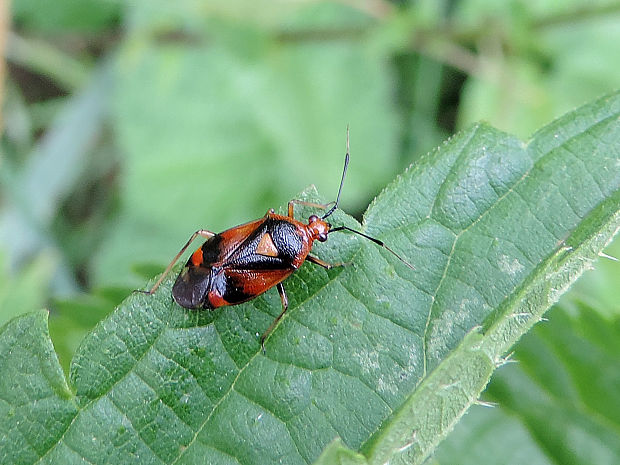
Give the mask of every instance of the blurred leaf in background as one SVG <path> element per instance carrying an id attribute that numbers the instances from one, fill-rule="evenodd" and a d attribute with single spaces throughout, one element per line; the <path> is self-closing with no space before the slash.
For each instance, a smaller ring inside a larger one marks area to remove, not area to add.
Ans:
<path id="1" fill-rule="evenodd" d="M 498 445 L 502 447 L 503 464 L 532 463 L 615 464 L 620 454 L 619 430 L 620 426 L 620 315 L 617 306 L 600 311 L 569 294 L 549 312 L 549 322 L 539 325 L 519 343 L 512 359 L 517 362 L 502 368 L 496 373 L 485 394 L 485 399 L 502 408 L 492 409 L 478 407 L 465 417 L 452 434 L 440 447 L 436 457 L 437 464 L 476 464 L 495 463 L 500 451 L 490 452 Z"/>
<path id="2" fill-rule="evenodd" d="M 4 324 L 12 318 L 37 308 L 41 308 L 47 303 L 47 291 L 53 268 L 53 259 L 45 255 L 39 255 L 35 260 L 20 269 L 18 273 L 11 273 L 7 261 L 0 255 L 0 325 Z"/>
<path id="3" fill-rule="evenodd" d="M 13 21 L 19 27 L 34 33 L 52 34 L 61 36 L 67 33 L 82 34 L 86 36 L 106 31 L 115 24 L 120 13 L 120 2 L 111 1 L 85 0 L 78 2 L 70 0 L 59 0 L 52 2 L 40 2 L 36 0 L 21 0 L 12 2 L 13 14 Z"/>
<path id="4" fill-rule="evenodd" d="M 365 42 L 344 37 L 338 41 L 306 40 L 294 34 L 301 28 L 316 29 L 326 22 L 340 28 L 365 26 L 369 19 L 353 8 L 332 4 L 315 4 L 307 10 L 294 11 L 282 27 L 287 35 L 260 28 L 251 18 L 240 17 L 234 22 L 224 14 L 235 15 L 235 10 L 194 17 L 190 27 L 174 20 L 163 24 L 158 19 L 147 21 L 142 16 L 152 5 L 136 4 L 129 14 L 140 19 L 131 24 L 122 47 L 118 50 L 117 81 L 113 119 L 125 160 L 122 188 L 123 208 L 111 233 L 94 259 L 94 278 L 98 284 L 128 283 L 131 264 L 144 259 L 157 259 L 163 264 L 198 226 L 218 231 L 263 215 L 266 210 L 292 197 L 310 182 L 335 196 L 344 153 L 345 127 L 350 123 L 352 157 L 350 180 L 344 202 L 360 210 L 397 169 L 396 120 L 391 110 L 389 69 L 385 66 L 386 56 L 370 49 Z M 124 248 L 131 242 L 131 254 Z"/>
<path id="5" fill-rule="evenodd" d="M 538 128 L 576 106 L 619 88 L 620 3 L 615 1 L 540 1 L 509 0 L 325 2 L 223 2 L 145 0 L 129 2 L 13 0 L 11 16 L 0 35 L 6 45 L 0 157 L 0 321 L 45 306 L 51 308 L 50 330 L 64 368 L 83 335 L 130 292 L 163 267 L 194 230 L 200 227 L 220 230 L 263 215 L 267 208 L 283 204 L 313 182 L 324 196 L 335 195 L 343 157 L 346 124 L 351 126 L 351 163 L 342 208 L 359 216 L 374 195 L 397 173 L 457 130 L 480 120 L 525 139 Z M 579 387 L 594 375 L 582 369 L 578 358 L 570 353 L 557 364 L 566 368 L 561 389 L 572 396 L 562 404 L 545 386 L 560 386 L 558 380 L 537 378 L 536 357 L 519 356 L 540 346 L 577 344 L 597 368 L 616 363 L 596 344 L 614 347 L 620 308 L 617 292 L 620 274 L 618 263 L 602 259 L 551 314 L 550 322 L 530 334 L 514 357 L 522 364 L 502 370 L 487 397 L 506 408 L 477 412 L 463 422 L 482 445 L 518 437 L 526 446 L 523 458 L 515 448 L 515 463 L 565 459 L 566 444 L 541 434 L 539 422 L 523 404 L 531 394 L 543 409 L 566 408 L 579 427 L 601 418 L 591 399 L 620 403 L 612 388 L 589 391 Z M 471 441 L 460 427 L 436 457 L 442 463 L 454 463 L 449 450 L 466 450 Z M 616 430 L 615 418 L 602 420 L 602 437 Z M 556 325 L 565 342 L 550 340 L 551 336 Z M 620 257 L 618 240 L 607 253 Z"/>

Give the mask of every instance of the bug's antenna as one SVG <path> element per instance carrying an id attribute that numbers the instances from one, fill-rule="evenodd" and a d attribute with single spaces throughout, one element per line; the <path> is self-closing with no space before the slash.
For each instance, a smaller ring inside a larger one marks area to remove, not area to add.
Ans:
<path id="1" fill-rule="evenodd" d="M 349 127 L 347 124 L 346 137 L 346 150 L 344 166 L 340 186 L 338 191 L 337 198 L 334 204 L 327 213 L 322 216 L 322 219 L 325 219 L 331 215 L 338 207 L 342 189 L 344 182 L 349 161 Z"/>
<path id="2" fill-rule="evenodd" d="M 389 247 L 382 241 L 373 237 L 367 235 L 359 231 L 353 229 L 346 226 L 339 226 L 331 229 L 328 233 L 345 230 L 359 235 L 365 238 L 370 240 L 376 244 L 386 249 L 387 250 L 412 270 L 415 270 L 415 267 L 408 262 Z"/>

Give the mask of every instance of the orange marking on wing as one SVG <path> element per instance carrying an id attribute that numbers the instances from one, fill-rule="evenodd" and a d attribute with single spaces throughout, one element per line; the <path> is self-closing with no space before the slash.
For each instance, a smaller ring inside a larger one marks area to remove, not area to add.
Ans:
<path id="1" fill-rule="evenodd" d="M 270 235 L 268 234 L 264 234 L 259 242 L 256 249 L 256 253 L 262 255 L 266 256 L 277 257 L 279 253 Z"/>
<path id="2" fill-rule="evenodd" d="M 202 248 L 198 248 L 192 255 L 191 258 L 191 262 L 194 266 L 198 266 L 202 264 L 203 260 L 203 255 Z"/>

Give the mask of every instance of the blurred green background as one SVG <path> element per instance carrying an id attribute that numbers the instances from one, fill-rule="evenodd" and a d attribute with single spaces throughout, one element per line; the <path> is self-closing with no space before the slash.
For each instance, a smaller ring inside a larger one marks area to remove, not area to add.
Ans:
<path id="1" fill-rule="evenodd" d="M 194 230 L 201 227 L 218 231 L 263 215 L 268 208 L 281 206 L 311 183 L 329 200 L 335 196 L 344 157 L 346 125 L 351 127 L 351 163 L 341 207 L 361 219 L 364 209 L 385 184 L 420 156 L 457 131 L 480 119 L 526 140 L 537 129 L 574 107 L 620 87 L 620 3 L 616 1 L 555 0 L 369 1 L 254 1 L 136 0 L 126 2 L 87 0 L 13 0 L 5 9 L 0 40 L 4 48 L 0 174 L 0 324 L 18 314 L 43 307 L 51 309 L 51 332 L 64 369 L 83 335 L 133 289 L 141 287 L 167 263 Z M 527 359 L 528 348 L 557 324 L 571 337 L 597 340 L 605 327 L 607 342 L 620 345 L 620 263 L 602 259 L 550 313 L 551 323 L 532 333 L 517 351 Z M 509 406 L 502 380 L 519 378 L 508 371 L 490 387 L 488 397 Z M 503 422 L 503 408 L 489 414 L 474 413 L 468 421 Z M 534 443 L 543 441 L 532 424 L 524 420 L 518 425 Z M 582 318 L 602 324 L 581 335 Z M 533 367 L 527 376 L 541 389 L 544 382 Z M 450 442 L 442 451 L 445 463 L 450 463 Z M 589 374 L 574 369 L 575 384 Z M 618 240 L 607 253 L 620 257 Z M 508 414 L 526 418 L 516 406 Z M 620 390 L 620 377 L 610 384 Z"/>

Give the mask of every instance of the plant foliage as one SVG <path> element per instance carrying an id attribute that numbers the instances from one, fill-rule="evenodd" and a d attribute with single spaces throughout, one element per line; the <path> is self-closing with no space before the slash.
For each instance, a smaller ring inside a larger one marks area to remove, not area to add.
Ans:
<path id="1" fill-rule="evenodd" d="M 416 266 L 413 272 L 387 252 L 356 236 L 335 234 L 315 251 L 324 260 L 351 264 L 328 271 L 307 264 L 286 283 L 291 308 L 267 341 L 267 354 L 261 353 L 258 338 L 280 311 L 277 294 L 272 291 L 244 305 L 203 312 L 184 311 L 170 299 L 171 276 L 154 296 L 132 294 L 85 338 L 72 361 L 69 384 L 64 378 L 48 334 L 45 311 L 27 314 L 9 322 L 0 333 L 0 452 L 0 463 L 262 464 L 267 463 L 422 463 L 476 399 L 513 344 L 526 332 L 592 262 L 620 227 L 620 94 L 614 94 L 574 111 L 539 131 L 526 143 L 486 125 L 478 125 L 455 136 L 388 185 L 367 210 L 361 229 L 387 243 Z M 353 219 L 337 211 L 332 222 L 356 226 Z M 311 189 L 303 198 L 317 198 Z"/>

